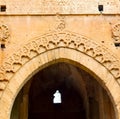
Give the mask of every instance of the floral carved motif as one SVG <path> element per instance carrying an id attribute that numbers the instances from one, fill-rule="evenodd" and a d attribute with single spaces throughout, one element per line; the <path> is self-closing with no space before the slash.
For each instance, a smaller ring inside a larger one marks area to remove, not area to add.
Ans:
<path id="1" fill-rule="evenodd" d="M 109 51 L 108 49 L 89 39 L 81 35 L 67 31 L 62 32 L 63 31 L 57 32 L 50 33 L 43 35 L 42 36 L 31 41 L 22 47 L 17 52 L 13 53 L 13 55 L 6 59 L 6 60 L 0 69 L 0 83 L 4 83 L 4 85 L 7 84 L 3 82 L 7 81 L 9 81 L 11 78 L 15 73 L 19 69 L 27 62 L 31 60 L 33 58 L 44 52 L 55 48 L 62 47 L 73 49 L 74 49 L 83 53 L 91 57 L 102 65 L 113 75 L 116 80 L 119 80 L 120 78 L 120 61 L 115 58 Z M 4 90 L 4 87 L 6 87 L 2 85 L 0 90 Z M 5 81 L 4 80 L 5 78 Z"/>
<path id="2" fill-rule="evenodd" d="M 5 41 L 9 38 L 10 34 L 7 26 L 5 25 L 0 25 L 0 41 Z"/>
<path id="3" fill-rule="evenodd" d="M 115 25 L 114 25 L 112 29 L 112 38 L 114 39 L 114 43 L 120 43 L 120 23 L 119 23 Z"/>

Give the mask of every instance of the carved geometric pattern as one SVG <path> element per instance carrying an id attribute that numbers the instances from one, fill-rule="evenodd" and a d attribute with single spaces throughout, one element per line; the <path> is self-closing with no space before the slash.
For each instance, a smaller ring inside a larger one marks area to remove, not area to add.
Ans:
<path id="1" fill-rule="evenodd" d="M 27 62 L 29 61 L 36 56 L 44 52 L 55 48 L 62 47 L 73 49 L 77 50 L 91 57 L 102 65 L 113 75 L 116 80 L 120 79 L 120 61 L 114 56 L 110 53 L 108 49 L 103 46 L 100 45 L 92 40 L 90 40 L 87 38 L 81 35 L 67 31 L 63 31 L 59 32 L 54 32 L 43 35 L 41 37 L 33 39 L 33 40 L 26 44 L 17 51 L 18 52 L 13 53 L 13 55 L 6 59 L 6 60 L 2 66 L 0 68 L 0 90 L 3 91 L 7 83 L 5 82 L 10 81 L 11 78 L 15 73 L 19 69 Z"/>
<path id="2" fill-rule="evenodd" d="M 6 41 L 10 35 L 8 28 L 6 25 L 0 25 L 0 41 Z"/>

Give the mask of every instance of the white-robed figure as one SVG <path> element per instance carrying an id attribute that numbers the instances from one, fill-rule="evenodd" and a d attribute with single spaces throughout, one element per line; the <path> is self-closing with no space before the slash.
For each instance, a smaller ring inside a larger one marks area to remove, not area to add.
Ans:
<path id="1" fill-rule="evenodd" d="M 62 103 L 61 96 L 61 92 L 60 94 L 59 90 L 55 90 L 57 91 L 52 95 L 54 96 L 53 101 L 54 104 L 57 104 Z"/>

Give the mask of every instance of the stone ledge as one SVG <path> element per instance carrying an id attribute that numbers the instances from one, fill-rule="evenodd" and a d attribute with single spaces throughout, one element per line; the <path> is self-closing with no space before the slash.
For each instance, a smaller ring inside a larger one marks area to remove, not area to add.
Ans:
<path id="1" fill-rule="evenodd" d="M 42 14 L 54 14 L 58 13 L 63 14 L 100 14 L 102 12 L 104 14 L 120 14 L 120 3 L 119 1 L 109 0 L 104 0 L 100 1 L 96 0 L 38 0 L 32 0 L 30 1 L 26 0 L 18 2 L 17 0 L 9 1 L 10 0 L 5 0 L 5 2 L 0 2 L 0 5 L 6 5 L 6 11 L 4 12 L 0 12 L 0 14 L 33 14 L 39 15 Z M 98 8 L 99 5 L 103 5 L 103 11 L 99 11 Z"/>

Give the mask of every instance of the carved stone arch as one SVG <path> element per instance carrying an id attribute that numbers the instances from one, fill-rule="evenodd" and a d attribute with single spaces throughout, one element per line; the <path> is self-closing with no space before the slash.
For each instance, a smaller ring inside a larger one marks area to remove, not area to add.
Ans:
<path id="1" fill-rule="evenodd" d="M 8 58 L 6 60 L 0 70 L 0 93 L 1 91 L 0 105 L 6 105 L 3 107 L 0 106 L 0 118 L 5 119 L 10 119 L 10 115 L 12 106 L 15 98 L 18 93 L 20 90 L 30 78 L 31 77 L 38 71 L 51 64 L 52 63 L 60 62 L 61 61 L 68 62 L 75 65 L 76 64 L 83 68 L 91 73 L 93 72 L 93 74 L 106 89 L 112 101 L 115 111 L 116 115 L 116 119 L 120 119 L 120 95 L 119 97 L 120 91 L 120 87 L 119 83 L 120 75 L 120 61 L 109 52 L 109 50 L 104 47 L 81 35 L 67 31 L 63 31 L 65 32 L 55 32 L 47 34 L 44 35 L 34 39 L 22 47 L 18 51 Z"/>

